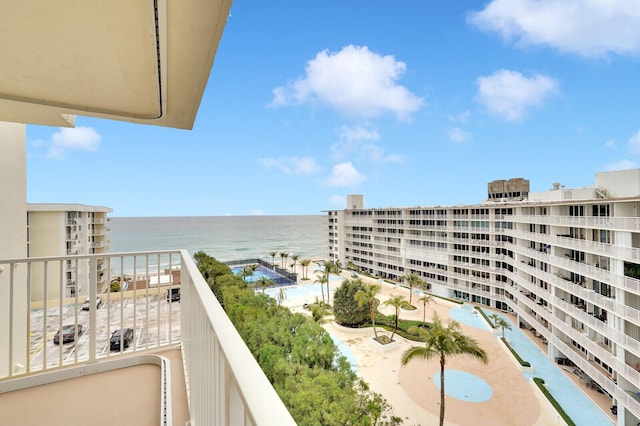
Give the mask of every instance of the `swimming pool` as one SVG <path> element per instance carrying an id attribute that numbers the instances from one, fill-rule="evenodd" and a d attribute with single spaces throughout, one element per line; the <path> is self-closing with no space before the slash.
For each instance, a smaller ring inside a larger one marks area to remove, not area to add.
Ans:
<path id="1" fill-rule="evenodd" d="M 274 271 L 267 268 L 259 264 L 252 276 L 247 276 L 244 280 L 250 283 L 253 283 L 257 281 L 262 277 L 266 278 L 273 281 L 276 286 L 289 285 L 295 284 L 295 282 L 286 277 L 283 276 Z M 243 270 L 248 265 L 242 265 L 231 268 L 231 270 L 234 275 L 241 275 Z"/>
<path id="2" fill-rule="evenodd" d="M 353 353 L 347 345 L 335 336 L 330 333 L 328 333 L 331 338 L 338 349 L 341 355 L 345 357 L 349 362 L 351 366 L 351 370 L 356 374 L 358 373 L 358 364 L 356 359 Z"/>
<path id="3" fill-rule="evenodd" d="M 530 363 L 534 370 L 534 374 L 522 373 L 526 378 L 540 377 L 544 380 L 548 390 L 569 416 L 578 426 L 586 425 L 613 425 L 612 421 L 596 404 L 592 402 L 586 394 L 559 369 L 555 363 L 551 360 L 513 323 L 508 316 L 499 315 L 511 325 L 511 330 L 505 329 L 505 335 L 508 339 L 511 346 L 522 358 Z"/>

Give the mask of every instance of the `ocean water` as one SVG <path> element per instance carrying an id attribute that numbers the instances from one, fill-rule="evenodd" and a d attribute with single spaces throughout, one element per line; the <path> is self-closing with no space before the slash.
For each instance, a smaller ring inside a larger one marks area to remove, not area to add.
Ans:
<path id="1" fill-rule="evenodd" d="M 115 217 L 110 219 L 111 252 L 128 252 L 185 249 L 191 254 L 202 251 L 221 261 L 229 261 L 256 258 L 271 261 L 270 251 L 277 251 L 276 262 L 280 259 L 279 252 L 289 252 L 289 263 L 293 254 L 300 257 L 314 259 L 327 258 L 326 239 L 326 215 L 310 215 L 282 216 L 217 216 L 195 217 Z"/>

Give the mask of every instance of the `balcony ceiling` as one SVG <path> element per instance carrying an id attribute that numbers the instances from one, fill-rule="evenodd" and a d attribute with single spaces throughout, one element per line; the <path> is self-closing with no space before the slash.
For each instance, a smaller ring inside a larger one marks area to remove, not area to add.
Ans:
<path id="1" fill-rule="evenodd" d="M 186 129 L 192 128 L 231 5 L 231 0 L 118 0 L 98 1 L 76 0 L 0 0 L 0 97 L 0 120 L 25 123 L 68 127 L 74 125 L 75 115 L 80 115 Z"/>

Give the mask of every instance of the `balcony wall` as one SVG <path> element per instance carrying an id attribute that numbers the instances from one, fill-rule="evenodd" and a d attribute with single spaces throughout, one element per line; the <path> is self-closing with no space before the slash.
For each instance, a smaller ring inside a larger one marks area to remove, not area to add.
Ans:
<path id="1" fill-rule="evenodd" d="M 67 380 L 64 371 L 86 370 L 86 375 L 113 361 L 178 346 L 182 351 L 191 423 L 213 425 L 260 425 L 264 424 L 295 425 L 294 421 L 202 277 L 187 251 L 148 252 L 5 260 L 0 260 L 0 266 L 4 271 L 3 283 L 9 286 L 8 321 L 0 325 L 7 328 L 8 340 L 0 342 L 0 392 L 37 385 L 53 374 Z M 60 276 L 46 272 L 60 269 L 52 266 L 88 260 L 90 270 L 97 272 L 89 274 L 88 293 L 70 298 L 58 296 L 33 303 L 28 297 L 29 312 L 19 312 L 12 302 L 28 295 L 37 275 L 47 285 L 61 285 Z M 108 282 L 115 280 L 134 282 L 164 275 L 168 280 L 155 279 L 159 285 L 119 292 L 111 292 L 108 285 L 105 293 L 98 293 L 97 277 L 99 269 Z M 125 351 L 110 351 L 109 338 L 112 331 L 125 327 L 134 327 L 135 337 Z M 83 325 L 82 333 L 74 333 L 72 343 L 54 344 L 53 339 L 56 330 L 67 324 Z M 180 303 L 167 302 L 165 296 L 167 289 L 177 286 L 181 287 L 182 299 Z M 86 296 L 93 300 L 99 296 L 104 304 L 98 309 L 81 310 L 81 305 Z M 171 270 L 180 267 L 180 282 L 175 282 Z M 31 273 L 37 269 L 44 271 L 44 276 Z"/>

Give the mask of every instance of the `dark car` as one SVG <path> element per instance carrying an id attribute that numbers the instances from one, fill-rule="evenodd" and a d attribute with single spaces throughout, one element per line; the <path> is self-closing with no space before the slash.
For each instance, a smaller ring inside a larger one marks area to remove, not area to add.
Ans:
<path id="1" fill-rule="evenodd" d="M 110 339 L 110 350 L 121 350 L 121 342 L 122 340 L 122 345 L 124 349 L 128 348 L 133 340 L 134 334 L 134 330 L 131 328 L 122 328 L 124 329 L 119 329 L 113 332 Z"/>
<path id="2" fill-rule="evenodd" d="M 166 292 L 166 300 L 171 302 L 176 301 L 180 301 L 180 296 L 181 298 L 180 292 L 180 288 L 175 287 L 177 288 L 172 288 Z"/>
<path id="3" fill-rule="evenodd" d="M 72 324 L 62 326 L 62 334 L 60 330 L 58 330 L 53 339 L 54 344 L 60 344 L 60 333 L 63 337 L 62 339 L 63 343 L 66 343 L 75 341 L 76 331 L 76 325 Z M 77 328 L 77 335 L 80 336 L 82 332 L 82 325 L 78 323 Z"/>

